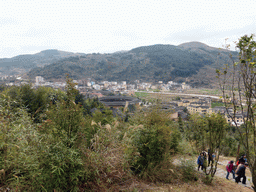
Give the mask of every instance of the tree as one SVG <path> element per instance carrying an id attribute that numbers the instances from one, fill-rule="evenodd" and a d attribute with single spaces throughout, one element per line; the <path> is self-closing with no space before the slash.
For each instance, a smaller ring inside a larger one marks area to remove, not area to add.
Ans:
<path id="1" fill-rule="evenodd" d="M 209 116 L 203 117 L 198 114 L 193 114 L 190 118 L 190 126 L 188 126 L 185 130 L 185 132 L 187 140 L 195 144 L 195 145 L 197 152 L 201 152 L 206 150 L 208 148 L 211 152 L 216 154 L 215 159 L 214 161 L 210 161 L 208 165 L 210 169 L 204 170 L 210 183 L 212 180 L 212 176 L 213 178 L 215 174 L 217 169 L 217 165 L 222 148 L 225 137 L 225 133 L 227 128 L 227 123 L 226 125 L 225 118 L 220 114 L 213 114 Z M 206 162 L 205 167 L 207 164 Z"/>
<path id="2" fill-rule="evenodd" d="M 207 124 L 206 129 L 206 141 L 207 145 L 211 152 L 215 152 L 215 157 L 214 161 L 209 161 L 209 165 L 208 163 L 209 168 L 206 172 L 206 174 L 211 176 L 212 178 L 215 174 L 217 169 L 217 165 L 219 158 L 219 156 L 223 148 L 223 144 L 225 136 L 225 133 L 227 129 L 227 124 L 225 118 L 219 113 L 217 114 L 213 114 L 210 116 L 206 117 Z"/>
<path id="3" fill-rule="evenodd" d="M 255 90 L 256 86 L 256 43 L 254 40 L 255 35 L 243 35 L 239 40 L 237 44 L 237 48 L 239 49 L 239 61 L 235 63 L 235 58 L 233 58 L 231 54 L 229 58 L 233 61 L 233 65 L 231 67 L 227 66 L 222 70 L 216 70 L 218 76 L 220 87 L 222 91 L 227 113 L 229 117 L 230 117 L 238 132 L 240 137 L 240 142 L 244 147 L 247 158 L 252 176 L 253 187 L 256 192 L 256 128 L 255 123 L 256 115 L 255 117 L 256 102 L 255 104 L 256 94 Z M 242 116 L 244 125 L 242 126 L 237 122 L 237 118 L 238 114 Z M 225 47 L 229 49 L 229 45 Z"/>
<path id="4" fill-rule="evenodd" d="M 194 143 L 195 149 L 196 152 L 199 153 L 206 149 L 206 136 L 205 132 L 206 122 L 204 118 L 198 114 L 193 114 L 190 116 L 189 125 L 186 126 L 185 133 L 187 140 L 191 142 L 192 143 Z"/>

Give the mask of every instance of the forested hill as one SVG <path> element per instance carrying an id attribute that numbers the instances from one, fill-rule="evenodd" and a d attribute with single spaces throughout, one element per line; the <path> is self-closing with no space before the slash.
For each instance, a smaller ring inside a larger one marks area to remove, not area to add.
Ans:
<path id="1" fill-rule="evenodd" d="M 77 56 L 86 55 L 83 53 L 76 53 L 61 51 L 54 49 L 48 49 L 50 50 L 45 50 L 35 54 L 19 55 L 12 58 L 6 58 L 0 59 L 0 73 L 9 74 L 16 74 L 20 72 L 25 72 L 35 67 L 41 67 L 45 65 L 50 64 L 59 60 L 65 58 L 73 56 Z"/>
<path id="2" fill-rule="evenodd" d="M 215 68 L 230 62 L 229 57 L 230 52 L 221 49 L 210 47 L 204 44 L 197 42 L 192 42 L 179 45 L 180 46 L 168 45 L 155 45 L 139 47 L 126 52 L 118 52 L 111 54 L 87 54 L 83 56 L 70 57 L 59 60 L 49 65 L 32 69 L 27 75 L 31 78 L 33 78 L 40 75 L 47 79 L 52 79 L 65 78 L 65 73 L 69 73 L 72 78 L 77 79 L 90 77 L 95 80 L 124 81 L 131 81 L 138 80 L 155 82 L 156 81 L 186 81 L 192 85 L 198 86 L 211 84 L 211 78 L 216 76 L 215 72 Z M 237 56 L 238 52 L 232 52 L 233 56 Z M 205 74 L 205 78 L 202 78 L 201 74 Z"/>

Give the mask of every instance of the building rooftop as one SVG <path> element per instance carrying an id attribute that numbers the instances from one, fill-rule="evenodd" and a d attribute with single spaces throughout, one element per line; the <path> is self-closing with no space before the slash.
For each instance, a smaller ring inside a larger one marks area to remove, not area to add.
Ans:
<path id="1" fill-rule="evenodd" d="M 140 101 L 140 100 L 134 97 L 120 96 L 106 96 L 108 97 L 103 97 L 99 98 L 99 101 L 108 106 L 125 106 L 127 101 L 129 104 L 130 105 L 134 105 L 139 103 Z"/>

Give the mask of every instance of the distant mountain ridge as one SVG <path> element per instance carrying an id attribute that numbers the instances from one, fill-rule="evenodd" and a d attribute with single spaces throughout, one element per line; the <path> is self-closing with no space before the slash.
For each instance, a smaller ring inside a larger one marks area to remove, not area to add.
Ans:
<path id="1" fill-rule="evenodd" d="M 180 46 L 178 47 L 191 48 L 209 48 L 216 49 L 216 48 L 208 46 L 209 45 L 196 41 L 191 41 L 193 42 L 189 42 L 183 43 L 177 46 Z"/>
<path id="2" fill-rule="evenodd" d="M 33 80 L 37 76 L 42 76 L 46 79 L 64 79 L 67 72 L 72 79 L 81 79 L 90 78 L 95 80 L 124 81 L 133 82 L 131 81 L 138 80 L 152 82 L 162 81 L 166 82 L 171 80 L 181 82 L 185 81 L 193 86 L 210 86 L 216 75 L 215 73 L 215 69 L 231 62 L 229 58 L 230 52 L 226 50 L 215 48 L 199 42 L 191 42 L 187 43 L 184 43 L 177 46 L 160 44 L 147 46 L 143 46 L 132 49 L 129 51 L 122 51 L 109 54 L 101 54 L 97 53 L 91 54 L 72 53 L 55 50 L 46 50 L 34 55 L 24 56 L 35 66 L 26 75 Z M 234 57 L 238 56 L 238 52 L 231 52 Z M 7 62 L 0 62 L 0 67 Z M 24 62 L 19 65 L 23 66 L 28 62 Z M 16 56 L 20 59 L 22 57 Z M 201 78 L 203 74 L 205 77 Z"/>
<path id="3" fill-rule="evenodd" d="M 57 61 L 61 59 L 73 56 L 80 56 L 85 55 L 87 54 L 79 53 L 74 53 L 70 52 L 60 51 L 56 49 L 48 49 L 35 54 L 32 54 L 20 55 L 10 58 L 6 58 L 0 59 L 0 72 L 4 72 L 8 74 L 17 73 L 19 73 L 19 71 L 24 72 L 28 71 L 33 68 L 43 66 Z"/>

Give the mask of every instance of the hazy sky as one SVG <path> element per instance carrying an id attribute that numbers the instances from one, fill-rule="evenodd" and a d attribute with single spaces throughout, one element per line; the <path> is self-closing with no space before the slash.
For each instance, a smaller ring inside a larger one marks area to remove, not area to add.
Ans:
<path id="1" fill-rule="evenodd" d="M 65 51 L 89 53 L 109 53 L 122 50 L 129 50 L 136 47 L 141 46 L 157 44 L 168 44 L 177 45 L 185 42 L 194 41 L 199 41 L 215 47 L 221 47 L 225 43 L 225 39 L 229 38 L 228 42 L 231 43 L 243 35 L 247 34 L 256 33 L 256 0 L 176 0 L 124 0 L 64 0 L 60 1 L 56 0 L 0 0 L 0 35 L 1 39 L 0 44 L 0 58 L 7 57 L 11 57 L 22 54 L 27 54 L 36 53 L 46 49 L 57 49 Z"/>

